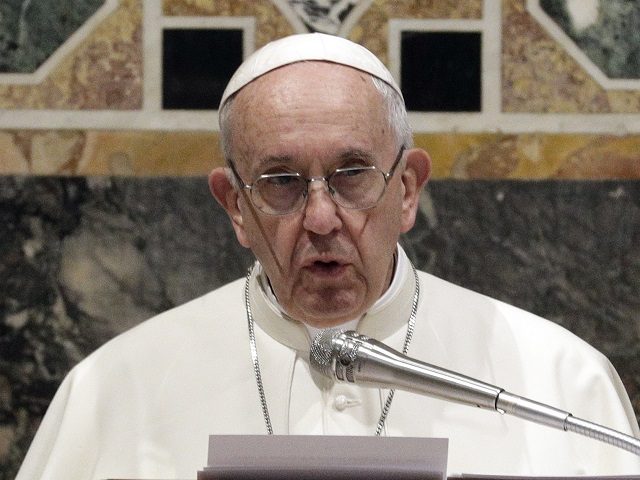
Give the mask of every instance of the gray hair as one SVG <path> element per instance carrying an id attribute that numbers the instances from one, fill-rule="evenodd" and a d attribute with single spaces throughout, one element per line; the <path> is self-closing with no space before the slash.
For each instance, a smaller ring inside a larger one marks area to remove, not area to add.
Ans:
<path id="1" fill-rule="evenodd" d="M 387 110 L 389 127 L 391 128 L 398 146 L 404 145 L 408 149 L 413 147 L 413 139 L 412 130 L 408 121 L 408 116 L 404 100 L 398 92 L 386 82 L 374 76 L 370 76 L 374 86 L 381 94 Z"/>
<path id="2" fill-rule="evenodd" d="M 381 95 L 387 111 L 387 115 L 388 125 L 391 129 L 398 146 L 404 145 L 407 149 L 413 147 L 413 140 L 412 131 L 408 121 L 407 111 L 402 96 L 387 83 L 375 76 L 367 74 L 371 79 L 374 86 Z M 230 123 L 232 108 L 237 92 L 230 96 L 221 108 L 219 112 L 220 138 L 222 152 L 227 162 L 231 157 L 231 127 Z"/>

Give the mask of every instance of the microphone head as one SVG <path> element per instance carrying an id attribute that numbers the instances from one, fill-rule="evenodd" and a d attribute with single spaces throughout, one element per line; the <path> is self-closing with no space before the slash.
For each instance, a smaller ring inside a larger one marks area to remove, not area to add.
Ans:
<path id="1" fill-rule="evenodd" d="M 335 378 L 333 361 L 336 356 L 336 352 L 334 344 L 334 339 L 345 332 L 340 329 L 327 329 L 318 333 L 313 339 L 310 351 L 310 363 L 313 368 L 328 377 Z"/>

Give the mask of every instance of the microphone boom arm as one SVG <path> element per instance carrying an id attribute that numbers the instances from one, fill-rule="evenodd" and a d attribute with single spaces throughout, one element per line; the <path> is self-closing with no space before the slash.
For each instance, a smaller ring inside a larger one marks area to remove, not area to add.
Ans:
<path id="1" fill-rule="evenodd" d="M 352 331 L 326 330 L 315 336 L 311 349 L 310 362 L 313 368 L 335 380 L 366 386 L 403 390 L 484 409 L 492 410 L 565 431 L 569 431 L 616 446 L 640 456 L 640 440 L 612 429 L 575 417 L 571 413 L 510 393 L 499 387 L 438 367 L 410 358 L 378 341 Z"/>

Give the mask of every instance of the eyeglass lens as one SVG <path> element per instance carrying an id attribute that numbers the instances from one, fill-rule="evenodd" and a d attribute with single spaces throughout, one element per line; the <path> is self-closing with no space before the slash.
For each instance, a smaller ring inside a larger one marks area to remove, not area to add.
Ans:
<path id="1" fill-rule="evenodd" d="M 329 192 L 337 203 L 346 208 L 355 209 L 362 209 L 369 208 L 375 205 L 383 194 L 386 185 L 384 173 L 373 167 L 354 167 L 353 168 L 339 169 L 327 178 Z M 276 214 L 283 214 L 290 213 L 300 208 L 306 199 L 308 180 L 297 174 L 277 174 L 273 175 L 265 175 L 256 180 L 251 188 L 253 200 L 257 207 L 265 213 Z"/>

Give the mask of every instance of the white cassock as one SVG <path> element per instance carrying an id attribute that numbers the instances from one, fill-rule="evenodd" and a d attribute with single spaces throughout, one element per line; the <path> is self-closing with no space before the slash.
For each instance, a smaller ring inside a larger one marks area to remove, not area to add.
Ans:
<path id="1" fill-rule="evenodd" d="M 105 344 L 73 369 L 56 393 L 16 480 L 58 479 L 81 480 L 108 478 L 193 478 L 206 465 L 209 434 L 267 434 L 250 353 L 244 297 L 245 280 L 238 280 L 184 305 L 161 314 Z M 417 322 L 408 355 L 498 386 L 512 392 L 571 412 L 576 416 L 639 437 L 638 426 L 628 398 L 616 372 L 606 358 L 577 337 L 557 325 L 506 304 L 419 272 L 420 293 Z M 576 475 L 639 474 L 640 457 L 587 438 L 486 411 L 397 390 L 383 433 L 388 436 L 444 437 L 449 439 L 449 474 L 466 473 L 529 475 Z M 275 434 L 373 435 L 387 391 L 335 383 L 311 371 L 308 362 L 309 334 L 302 324 L 284 318 L 265 289 L 264 275 L 257 264 L 250 278 L 250 293 L 260 365 L 270 417 Z M 392 286 L 358 323 L 359 331 L 401 351 L 415 288 L 413 271 L 401 247 Z"/>

